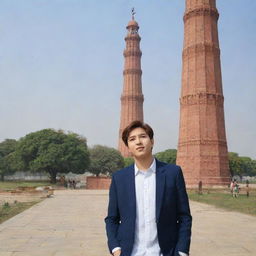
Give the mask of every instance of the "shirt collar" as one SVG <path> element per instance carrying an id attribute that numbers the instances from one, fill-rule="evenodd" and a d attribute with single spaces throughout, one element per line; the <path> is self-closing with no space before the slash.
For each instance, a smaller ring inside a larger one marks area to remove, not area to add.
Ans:
<path id="1" fill-rule="evenodd" d="M 147 172 L 150 171 L 154 173 L 156 172 L 156 161 L 154 157 L 153 160 L 153 161 L 151 165 L 147 171 Z M 140 170 L 139 169 L 136 164 L 135 162 L 134 165 L 135 177 L 139 172 L 143 172 Z"/>

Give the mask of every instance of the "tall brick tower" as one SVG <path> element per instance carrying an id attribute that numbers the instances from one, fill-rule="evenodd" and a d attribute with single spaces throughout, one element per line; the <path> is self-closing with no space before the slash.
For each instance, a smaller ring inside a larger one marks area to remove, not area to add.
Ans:
<path id="1" fill-rule="evenodd" d="M 186 0 L 186 8 L 184 16 L 184 40 L 183 51 L 182 86 L 180 100 L 180 123 L 177 162 L 183 169 L 185 178 L 188 185 L 197 185 L 199 181 L 203 181 L 203 185 L 224 185 L 228 183 L 230 178 L 224 116 L 224 100 L 222 88 L 222 84 L 219 43 L 217 25 L 219 14 L 216 8 L 216 0 Z"/>
<path id="2" fill-rule="evenodd" d="M 119 135 L 119 143 L 118 148 L 121 153 L 124 157 L 128 157 L 129 153 L 121 137 L 123 129 L 131 122 L 135 120 L 139 120 L 143 121 L 143 105 L 144 97 L 142 93 L 142 88 L 141 77 L 142 73 L 141 66 L 141 57 L 142 53 L 140 49 L 140 41 L 141 39 L 138 33 L 139 28 L 138 24 L 134 19 L 134 15 L 135 13 L 133 8 L 132 13 L 132 20 L 128 23 L 127 27 L 127 35 L 125 38 L 126 44 L 126 48 L 123 54 L 125 59 L 123 75 L 124 77 L 123 88 L 123 92 L 121 96 L 121 113 Z"/>

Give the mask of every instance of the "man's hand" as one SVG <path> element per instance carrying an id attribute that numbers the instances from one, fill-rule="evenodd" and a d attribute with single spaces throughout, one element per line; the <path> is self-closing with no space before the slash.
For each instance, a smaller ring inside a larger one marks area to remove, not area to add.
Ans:
<path id="1" fill-rule="evenodd" d="M 113 256 L 120 256 L 121 254 L 121 249 L 116 250 L 118 251 L 113 252 Z"/>

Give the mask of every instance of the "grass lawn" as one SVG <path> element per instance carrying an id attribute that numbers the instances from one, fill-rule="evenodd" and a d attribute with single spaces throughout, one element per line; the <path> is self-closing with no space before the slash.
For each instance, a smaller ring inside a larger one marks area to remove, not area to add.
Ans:
<path id="1" fill-rule="evenodd" d="M 189 191 L 188 194 L 190 199 L 198 202 L 205 203 L 213 205 L 217 207 L 224 208 L 231 211 L 235 211 L 239 212 L 256 216 L 256 190 L 252 190 L 251 192 L 250 190 L 250 195 L 247 199 L 246 195 L 241 193 L 238 198 L 233 198 L 231 194 L 227 192 L 214 191 L 210 191 L 209 195 L 206 191 L 203 195 L 199 195 L 197 192 L 193 191 Z"/>
<path id="2" fill-rule="evenodd" d="M 5 182 L 0 182 L 0 190 L 14 190 L 19 187 L 32 187 L 45 186 L 49 186 L 51 185 L 50 182 L 45 181 L 45 182 L 26 181 L 3 181 Z"/>
<path id="3" fill-rule="evenodd" d="M 28 202 L 19 202 L 11 204 L 7 203 L 4 204 L 0 206 L 0 224 L 14 216 L 29 208 L 35 204 L 41 201 L 42 200 L 36 200 L 38 201 Z"/>

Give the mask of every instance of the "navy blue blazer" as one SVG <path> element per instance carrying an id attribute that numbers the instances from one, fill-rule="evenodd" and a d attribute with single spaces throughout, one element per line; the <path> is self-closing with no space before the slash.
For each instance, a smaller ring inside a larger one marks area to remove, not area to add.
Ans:
<path id="1" fill-rule="evenodd" d="M 156 160 L 156 216 L 158 240 L 161 251 L 164 256 L 178 256 L 178 251 L 189 254 L 189 250 L 191 237 L 191 232 L 192 218 L 190 212 L 189 203 L 182 171 L 179 166 L 164 163 Z M 113 173 L 109 194 L 108 216 L 105 219 L 107 236 L 108 240 L 108 245 L 110 252 L 116 247 L 121 247 L 122 251 L 121 256 L 130 256 L 133 248 L 134 240 L 136 213 L 135 178 L 134 169 L 134 165 L 132 165 Z"/>

